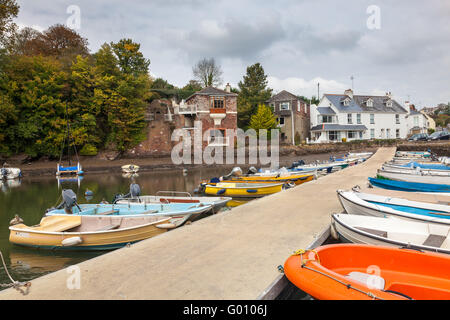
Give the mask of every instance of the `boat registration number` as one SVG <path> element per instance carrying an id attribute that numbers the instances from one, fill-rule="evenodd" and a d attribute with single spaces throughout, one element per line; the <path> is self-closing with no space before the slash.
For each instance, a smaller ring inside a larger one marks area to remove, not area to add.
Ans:
<path id="1" fill-rule="evenodd" d="M 29 233 L 23 232 L 16 232 L 16 236 L 23 237 L 29 237 L 30 235 Z"/>

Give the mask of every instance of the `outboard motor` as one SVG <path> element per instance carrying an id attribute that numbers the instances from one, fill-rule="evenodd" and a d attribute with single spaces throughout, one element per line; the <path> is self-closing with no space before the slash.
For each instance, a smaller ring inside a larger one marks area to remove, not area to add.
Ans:
<path id="1" fill-rule="evenodd" d="M 139 197 L 141 193 L 140 186 L 138 184 L 134 183 L 133 183 L 131 184 L 130 185 L 130 195 L 132 198 Z"/>
<path id="2" fill-rule="evenodd" d="M 259 171 L 253 166 L 251 166 L 248 170 L 247 174 L 255 174 Z"/>
<path id="3" fill-rule="evenodd" d="M 60 205 L 57 206 L 57 209 L 65 208 L 64 209 L 67 214 L 72 214 L 72 207 L 76 205 L 80 212 L 81 210 L 82 209 L 78 206 L 77 201 L 77 197 L 73 190 L 69 189 L 63 189 L 62 192 L 62 197 L 63 199 Z"/>
<path id="4" fill-rule="evenodd" d="M 6 179 L 7 178 L 8 170 L 5 168 L 1 168 L 0 172 L 1 176 L 2 179 Z"/>
<path id="5" fill-rule="evenodd" d="M 234 167 L 230 173 L 229 174 L 222 177 L 221 176 L 222 180 L 228 180 L 233 176 L 238 177 L 236 176 L 241 176 L 242 174 L 242 169 L 239 167 Z"/>

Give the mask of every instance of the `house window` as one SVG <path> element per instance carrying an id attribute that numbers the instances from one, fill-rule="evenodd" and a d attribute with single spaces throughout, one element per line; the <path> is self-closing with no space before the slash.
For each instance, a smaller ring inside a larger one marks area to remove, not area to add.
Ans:
<path id="1" fill-rule="evenodd" d="M 279 120 L 279 124 L 280 126 L 284 126 L 285 122 L 285 118 L 284 117 L 280 117 Z"/>
<path id="2" fill-rule="evenodd" d="M 349 106 L 350 102 L 350 99 L 346 98 L 343 102 L 344 107 L 345 106 Z"/>
<path id="3" fill-rule="evenodd" d="M 414 126 L 418 126 L 419 124 L 419 117 L 418 116 L 414 116 Z"/>
<path id="4" fill-rule="evenodd" d="M 363 139 L 363 133 L 361 130 L 359 133 L 359 139 Z"/>
<path id="5" fill-rule="evenodd" d="M 375 124 L 374 115 L 375 114 L 370 114 L 370 124 Z"/>
<path id="6" fill-rule="evenodd" d="M 370 129 L 370 138 L 373 139 L 375 138 L 375 129 Z"/>
<path id="7" fill-rule="evenodd" d="M 214 97 L 212 101 L 212 107 L 215 108 L 224 108 L 225 106 L 225 98 L 223 97 Z"/>
<path id="8" fill-rule="evenodd" d="M 396 114 L 395 116 L 396 124 L 400 124 L 400 118 L 399 114 Z"/>
<path id="9" fill-rule="evenodd" d="M 382 128 L 381 131 L 380 137 L 383 138 L 384 138 L 385 132 L 384 128 L 383 130 Z"/>
<path id="10" fill-rule="evenodd" d="M 288 102 L 284 102 L 280 103 L 280 110 L 290 110 L 290 103 Z"/>
<path id="11" fill-rule="evenodd" d="M 372 99 L 368 99 L 366 103 L 367 107 L 373 107 L 373 100 Z"/>
<path id="12" fill-rule="evenodd" d="M 348 131 L 348 137 L 349 139 L 353 139 L 357 137 L 357 132 L 355 131 Z"/>
<path id="13" fill-rule="evenodd" d="M 392 101 L 387 101 L 386 105 L 388 106 L 386 107 L 392 107 L 393 106 Z"/>
<path id="14" fill-rule="evenodd" d="M 332 123 L 333 121 L 333 116 L 321 116 L 322 120 L 322 123 Z"/>
<path id="15" fill-rule="evenodd" d="M 386 138 L 389 139 L 390 139 L 390 129 L 386 129 Z"/>
<path id="16" fill-rule="evenodd" d="M 357 124 L 361 124 L 362 123 L 361 120 L 361 114 L 357 114 Z"/>
<path id="17" fill-rule="evenodd" d="M 352 114 L 349 113 L 347 116 L 348 124 L 352 124 Z"/>
<path id="18" fill-rule="evenodd" d="M 329 131 L 328 134 L 329 136 L 329 140 L 332 141 L 337 141 L 338 139 L 338 131 Z"/>
<path id="19" fill-rule="evenodd" d="M 400 138 L 400 129 L 396 129 L 396 138 Z"/>

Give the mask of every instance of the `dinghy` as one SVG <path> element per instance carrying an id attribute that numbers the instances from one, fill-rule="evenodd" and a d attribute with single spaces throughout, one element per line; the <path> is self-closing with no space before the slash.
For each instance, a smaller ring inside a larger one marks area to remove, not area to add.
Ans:
<path id="1" fill-rule="evenodd" d="M 415 192 L 428 192 L 449 193 L 450 191 L 450 185 L 446 184 L 440 184 L 420 183 L 401 181 L 382 179 L 373 178 L 369 177 L 369 183 L 373 186 L 382 188 L 402 191 Z"/>
<path id="2" fill-rule="evenodd" d="M 447 273 L 450 268 L 450 259 L 448 255 L 405 249 L 392 248 L 381 246 L 350 244 L 333 244 L 306 251 L 300 250 L 286 260 L 284 267 L 284 272 L 288 280 L 296 286 L 316 299 L 325 300 L 400 300 L 405 299 L 428 300 L 450 300 L 450 280 Z"/>
<path id="3" fill-rule="evenodd" d="M 427 158 L 431 157 L 431 153 L 430 152 L 426 152 L 408 151 L 397 151 L 395 155 L 397 157 L 406 157 L 423 158 Z"/>
<path id="4" fill-rule="evenodd" d="M 139 171 L 140 167 L 136 165 L 130 164 L 121 166 L 123 173 L 127 173 L 131 174 L 136 173 Z"/>
<path id="5" fill-rule="evenodd" d="M 283 187 L 283 183 L 251 183 L 221 182 L 214 184 L 208 184 L 204 185 L 204 193 L 211 195 L 216 195 L 234 197 L 252 198 L 256 197 L 260 197 L 276 193 L 282 191 Z"/>
<path id="6" fill-rule="evenodd" d="M 352 191 L 337 190 L 337 194 L 341 204 L 347 214 L 383 217 L 390 216 L 405 219 L 411 221 L 417 221 L 442 224 L 450 225 L 450 206 L 443 204 L 434 204 L 425 202 L 413 201 L 400 198 L 396 198 Z"/>
<path id="7" fill-rule="evenodd" d="M 412 247 L 415 249 L 450 254 L 450 225 L 444 225 L 412 221 L 408 221 L 392 217 L 387 218 L 345 214 L 332 214 L 331 233 L 333 237 L 345 242 L 400 247 Z"/>
<path id="8" fill-rule="evenodd" d="M 377 178 L 381 178 L 399 181 L 412 182 L 418 183 L 441 184 L 447 185 L 450 184 L 450 176 L 432 175 L 425 172 L 419 172 L 413 171 L 404 173 L 388 171 L 384 170 L 377 170 Z"/>
<path id="9" fill-rule="evenodd" d="M 414 167 L 408 167 L 397 165 L 387 164 L 383 164 L 382 169 L 383 171 L 400 173 L 417 174 L 421 174 L 423 173 L 429 175 L 431 175 L 450 176 L 450 170 L 445 170 L 433 169 L 418 167 L 420 166 Z"/>
<path id="10" fill-rule="evenodd" d="M 450 166 L 443 164 L 433 164 L 423 163 L 412 161 L 402 165 L 397 164 L 397 165 L 389 163 L 385 163 L 388 165 L 399 167 L 408 168 L 410 169 L 421 168 L 422 170 L 427 169 L 440 171 L 441 170 L 445 170 L 450 171 Z"/>
<path id="11" fill-rule="evenodd" d="M 13 168 L 4 165 L 0 170 L 0 180 L 9 180 L 16 179 L 22 177 L 22 173 L 20 168 Z"/>
<path id="12" fill-rule="evenodd" d="M 38 225 L 32 226 L 27 226 L 22 223 L 14 225 L 9 227 L 10 233 L 9 241 L 17 245 L 42 249 L 61 250 L 111 250 L 146 239 L 150 238 L 167 231 L 166 225 L 170 225 L 171 217 L 151 216 L 144 216 L 129 218 L 125 218 L 121 216 L 75 216 L 57 216 L 43 217 Z"/>

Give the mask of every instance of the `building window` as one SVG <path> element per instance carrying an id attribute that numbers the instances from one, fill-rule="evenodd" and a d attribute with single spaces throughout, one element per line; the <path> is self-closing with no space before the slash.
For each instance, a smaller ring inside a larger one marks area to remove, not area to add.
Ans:
<path id="1" fill-rule="evenodd" d="M 418 126 L 419 124 L 419 117 L 418 116 L 414 116 L 414 126 Z"/>
<path id="2" fill-rule="evenodd" d="M 343 101 L 343 105 L 345 106 L 349 106 L 350 102 L 350 100 L 351 99 L 347 98 Z"/>
<path id="3" fill-rule="evenodd" d="M 368 99 L 366 103 L 367 107 L 373 107 L 373 100 L 372 99 Z"/>
<path id="4" fill-rule="evenodd" d="M 387 101 L 386 105 L 388 106 L 386 107 L 392 107 L 393 106 L 392 101 L 388 100 L 390 101 Z"/>
<path id="5" fill-rule="evenodd" d="M 375 124 L 374 115 L 375 114 L 370 114 L 370 124 Z"/>
<path id="6" fill-rule="evenodd" d="M 363 139 L 363 133 L 361 130 L 359 133 L 359 139 Z"/>
<path id="7" fill-rule="evenodd" d="M 373 139 L 375 138 L 375 129 L 370 129 L 370 138 Z"/>
<path id="8" fill-rule="evenodd" d="M 400 124 L 400 118 L 399 114 L 396 114 L 395 116 L 396 124 Z"/>
<path id="9" fill-rule="evenodd" d="M 357 137 L 357 132 L 355 131 L 348 131 L 348 137 L 349 139 L 353 139 Z"/>
<path id="10" fill-rule="evenodd" d="M 225 98 L 223 97 L 214 97 L 212 101 L 212 107 L 215 108 L 225 108 Z"/>
<path id="11" fill-rule="evenodd" d="M 280 110 L 290 110 L 290 103 L 288 102 L 284 102 L 280 103 Z"/>
<path id="12" fill-rule="evenodd" d="M 280 126 L 284 126 L 285 122 L 285 118 L 284 117 L 280 117 L 279 120 L 279 124 Z"/>
<path id="13" fill-rule="evenodd" d="M 396 129 L 396 138 L 400 138 L 400 129 Z"/>
<path id="14" fill-rule="evenodd" d="M 357 114 L 357 124 L 361 124 L 362 123 L 361 120 L 361 114 Z"/>
<path id="15" fill-rule="evenodd" d="M 380 137 L 383 138 L 384 138 L 385 134 L 385 130 L 383 129 L 381 129 L 381 132 Z"/>
<path id="16" fill-rule="evenodd" d="M 350 114 L 347 114 L 347 116 L 348 124 L 352 124 L 352 114 L 348 113 Z"/>
<path id="17" fill-rule="evenodd" d="M 321 117 L 322 122 L 320 123 L 332 123 L 333 121 L 333 116 L 321 116 Z"/>
<path id="18" fill-rule="evenodd" d="M 337 141 L 338 139 L 338 131 L 329 131 L 328 134 L 329 136 L 329 140 L 332 141 Z"/>
<path id="19" fill-rule="evenodd" d="M 386 129 L 386 138 L 389 139 L 390 139 L 390 129 Z"/>

